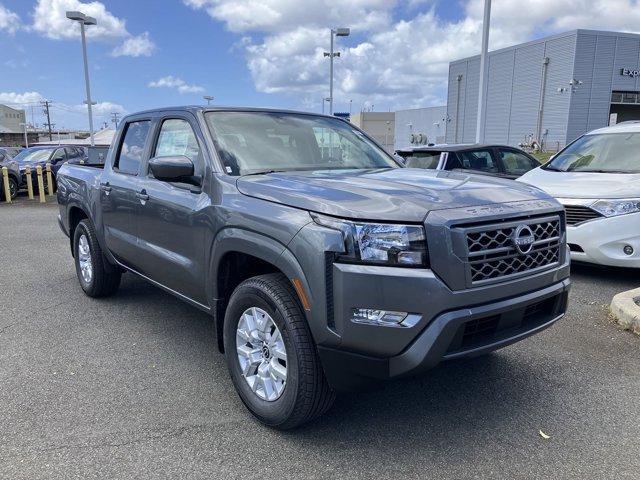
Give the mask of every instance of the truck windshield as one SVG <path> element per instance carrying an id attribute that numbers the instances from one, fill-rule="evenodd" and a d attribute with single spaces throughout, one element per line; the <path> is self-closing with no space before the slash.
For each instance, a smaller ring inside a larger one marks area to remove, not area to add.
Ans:
<path id="1" fill-rule="evenodd" d="M 541 168 L 546 170 L 568 172 L 621 173 L 640 173 L 640 133 L 609 133 L 603 134 L 585 135 L 571 144 Z"/>
<path id="2" fill-rule="evenodd" d="M 399 168 L 398 164 L 385 152 L 360 132 L 339 119 L 302 114 L 273 112 L 231 112 L 220 111 L 205 113 L 219 155 L 224 163 L 227 173 L 233 175 L 240 175 L 272 171 Z"/>

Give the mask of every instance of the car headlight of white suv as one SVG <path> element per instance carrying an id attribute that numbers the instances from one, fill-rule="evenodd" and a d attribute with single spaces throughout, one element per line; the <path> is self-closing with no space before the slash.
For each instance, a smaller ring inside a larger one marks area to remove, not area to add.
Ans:
<path id="1" fill-rule="evenodd" d="M 607 199 L 599 200 L 592 204 L 591 208 L 596 211 L 607 217 L 611 217 L 640 212 L 640 198 L 633 198 L 629 199 Z"/>

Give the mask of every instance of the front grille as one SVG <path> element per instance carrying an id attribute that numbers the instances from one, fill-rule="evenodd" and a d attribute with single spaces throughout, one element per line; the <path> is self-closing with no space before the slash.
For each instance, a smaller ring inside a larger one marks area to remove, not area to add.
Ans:
<path id="1" fill-rule="evenodd" d="M 561 222 L 559 216 L 554 216 L 541 219 L 529 219 L 501 224 L 494 224 L 483 226 L 476 226 L 464 229 L 466 241 L 466 262 L 468 266 L 469 279 L 472 285 L 493 281 L 525 272 L 552 266 L 560 262 Z M 521 225 L 529 228 L 533 235 L 533 243 L 530 247 L 523 247 L 524 253 L 517 249 L 515 242 L 516 231 Z"/>
<path id="2" fill-rule="evenodd" d="M 591 220 L 602 217 L 603 215 L 596 211 L 588 207 L 584 206 L 565 205 L 564 209 L 565 207 L 567 225 L 575 225 Z"/>

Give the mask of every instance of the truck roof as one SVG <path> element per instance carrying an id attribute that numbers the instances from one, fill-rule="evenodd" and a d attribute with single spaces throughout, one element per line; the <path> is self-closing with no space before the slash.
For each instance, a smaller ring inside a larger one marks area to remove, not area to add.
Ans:
<path id="1" fill-rule="evenodd" d="M 342 119 L 339 117 L 311 112 L 283 109 L 253 107 L 223 106 L 182 105 L 184 106 L 161 107 L 134 112 L 124 117 L 126 118 L 135 115 L 173 111 L 187 111 L 193 113 L 201 111 L 203 112 L 214 111 L 227 111 L 250 112 L 284 113 L 320 116 L 331 118 Z"/>

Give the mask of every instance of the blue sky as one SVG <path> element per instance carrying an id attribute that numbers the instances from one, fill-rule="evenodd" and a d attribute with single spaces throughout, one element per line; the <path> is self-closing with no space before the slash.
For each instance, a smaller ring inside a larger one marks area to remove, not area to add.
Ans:
<path id="1" fill-rule="evenodd" d="M 45 98 L 53 101 L 54 122 L 67 127 L 86 127 L 81 47 L 76 25 L 64 18 L 65 9 L 79 9 L 97 17 L 101 29 L 93 31 L 89 51 L 93 99 L 98 102 L 98 122 L 107 121 L 111 110 L 123 113 L 158 106 L 202 103 L 203 94 L 213 95 L 217 104 L 281 107 L 320 111 L 323 97 L 328 94 L 328 64 L 321 54 L 328 45 L 329 26 L 352 26 L 352 36 L 338 40 L 341 58 L 336 60 L 335 110 L 348 110 L 351 99 L 354 111 L 373 106 L 376 111 L 444 104 L 448 61 L 478 53 L 483 0 L 438 1 L 434 0 L 354 0 L 350 2 L 326 0 L 303 2 L 299 0 L 107 0 L 88 3 L 77 0 L 0 0 L 0 65 L 4 73 L 0 77 L 0 102 L 21 104 L 27 107 Z M 494 0 L 491 43 L 493 48 L 572 28 L 596 28 L 634 31 L 640 23 L 637 0 L 534 0 L 526 10 L 516 0 Z M 41 108 L 35 108 L 35 123 L 42 123 Z"/>

